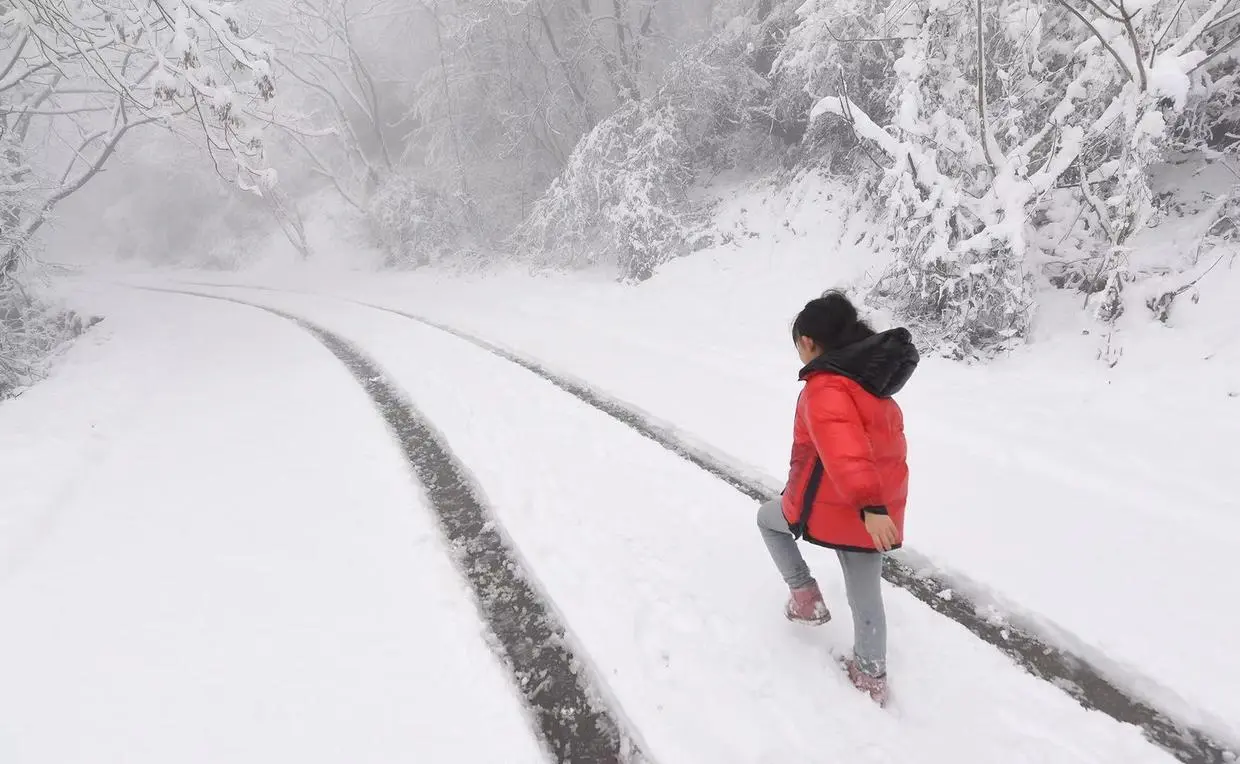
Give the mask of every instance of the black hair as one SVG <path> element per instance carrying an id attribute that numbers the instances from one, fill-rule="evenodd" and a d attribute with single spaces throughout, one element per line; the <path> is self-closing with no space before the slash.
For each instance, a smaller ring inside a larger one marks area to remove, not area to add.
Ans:
<path id="1" fill-rule="evenodd" d="M 875 335 L 874 330 L 860 318 L 855 307 L 843 292 L 836 290 L 829 290 L 820 297 L 808 302 L 793 321 L 792 330 L 794 342 L 801 337 L 808 337 L 822 350 L 827 351 L 844 347 Z"/>

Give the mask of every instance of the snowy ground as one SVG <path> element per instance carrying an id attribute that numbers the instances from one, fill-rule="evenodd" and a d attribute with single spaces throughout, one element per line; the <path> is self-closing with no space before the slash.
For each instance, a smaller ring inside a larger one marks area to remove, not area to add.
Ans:
<path id="1" fill-rule="evenodd" d="M 894 708 L 883 715 L 856 697 L 831 666 L 830 655 L 846 648 L 849 625 L 833 558 L 813 556 L 838 618 L 822 633 L 796 631 L 778 617 L 781 589 L 752 527 L 752 501 L 530 374 L 442 333 L 335 298 L 348 297 L 398 307 L 474 332 L 635 405 L 778 488 L 785 469 L 797 365 L 786 330 L 799 304 L 819 290 L 857 277 L 870 262 L 839 241 L 821 189 L 807 188 L 796 205 L 747 198 L 729 212 L 742 247 L 723 246 L 676 263 L 639 288 L 620 287 L 591 276 L 540 278 L 516 272 L 474 278 L 277 270 L 244 274 L 162 274 L 129 280 L 171 285 L 174 279 L 269 285 L 337 296 L 329 299 L 237 289 L 213 290 L 304 314 L 357 342 L 421 405 L 470 469 L 589 660 L 654 757 L 664 762 L 863 761 L 1165 761 L 1132 730 L 1080 708 L 904 593 L 890 590 Z M 1240 736 L 1240 660 L 1225 637 L 1240 627 L 1235 574 L 1225 552 L 1240 541 L 1240 512 L 1227 478 L 1240 432 L 1240 328 L 1230 308 L 1240 291 L 1240 269 L 1221 267 L 1200 285 L 1200 301 L 1179 301 L 1168 328 L 1133 315 L 1120 334 L 1125 357 L 1113 370 L 1095 360 L 1099 339 L 1077 309 L 1050 295 L 1033 345 L 998 364 L 971 368 L 928 358 L 904 394 L 915 483 L 908 528 L 911 547 L 1159 704 L 1235 745 Z M 196 523 L 204 507 L 230 506 L 213 529 L 214 549 L 176 547 L 187 577 L 211 562 L 194 558 L 226 547 L 228 526 L 257 515 L 282 528 L 292 510 L 311 506 L 324 534 L 346 539 L 338 506 L 376 510 L 386 553 L 366 553 L 399 571 L 373 585 L 400 594 L 414 616 L 391 617 L 413 671 L 459 676 L 455 662 L 425 659 L 438 638 L 449 640 L 474 672 L 431 684 L 455 688 L 447 702 L 386 674 L 373 684 L 324 672 L 315 681 L 343 681 L 368 697 L 342 706 L 413 715 L 441 734 L 426 741 L 370 735 L 367 719 L 334 717 L 330 698 L 304 713 L 329 718 L 295 740 L 320 754 L 356 731 L 378 751 L 451 752 L 451 761 L 515 761 L 534 750 L 462 588 L 435 549 L 428 519 L 387 449 L 381 425 L 327 354 L 262 312 L 91 284 L 72 298 L 109 314 L 98 335 L 76 346 L 55 378 L 0 409 L 0 450 L 36 445 L 27 462 L 0 461 L 2 484 L 29 484 L 5 558 L 22 574 L 0 579 L 3 606 L 52 584 L 58 620 L 25 616 L 17 637 L 0 633 L 7 660 L 96 606 L 119 588 L 105 576 L 85 578 L 77 548 L 52 556 L 64 539 L 88 533 L 98 553 L 136 559 L 151 552 L 122 531 L 147 513 L 171 504 Z M 217 436 L 208 455 L 191 427 L 192 460 L 171 449 L 149 456 L 112 432 L 90 435 L 99 410 L 129 409 L 122 422 L 180 421 L 150 404 L 155 392 L 199 402 L 200 426 L 224 427 L 217 408 L 236 415 L 236 429 L 270 407 L 315 412 L 316 420 L 258 429 L 267 469 L 230 463 L 240 441 Z M 348 569 L 356 548 L 322 550 L 315 539 L 279 539 L 267 538 L 286 574 L 330 591 L 366 589 L 365 570 Z M 49 731 L 64 715 L 27 703 L 28 685 L 58 657 L 44 653 L 42 667 L 20 660 L 22 682 L 0 686 L 0 709 L 20 708 L 19 761 L 65 761 Z M 182 484 L 207 485 L 202 495 L 165 486 L 149 502 L 130 506 L 120 491 L 77 493 L 48 477 L 44 454 L 64 454 L 64 473 L 132 484 L 149 458 Z M 451 747 L 453 701 L 482 698 L 516 728 L 472 745 L 512 745 L 502 756 Z M 102 699 L 126 696 L 135 718 L 186 679 L 169 672 L 165 685 L 129 686 L 113 672 L 76 703 L 85 719 Z M 177 668 L 202 684 L 193 664 L 211 632 L 196 605 L 168 613 L 161 629 L 197 629 L 199 642 L 178 643 Z M 219 739 L 283 746 L 290 729 L 245 727 L 253 709 L 228 709 Z M 347 655 L 372 667 L 397 658 L 372 648 L 378 630 L 344 635 L 312 657 Z M 319 617 L 387 607 L 375 593 L 324 606 Z M 81 660 L 107 664 L 119 648 L 76 634 Z M 198 706 L 162 708 L 173 747 Z M 111 628 L 143 631 L 147 614 L 123 609 Z M 243 651 L 228 686 L 241 687 L 254 658 Z M 223 613 L 211 623 L 244 632 L 246 613 Z M 292 692 L 296 685 L 259 674 L 253 685 Z M 441 636 L 399 631 L 426 621 L 444 630 Z M 399 501 L 379 495 L 391 480 L 411 494 Z M 239 505 L 236 481 L 261 486 Z M 221 602 L 244 575 L 219 580 Z M 164 535 L 184 534 L 183 519 L 171 518 Z M 307 371 L 299 347 L 324 364 Z M 297 614 L 276 625 L 296 635 Z M 290 662 L 313 663 L 300 644 Z M 67 679 L 44 695 L 73 693 Z M 237 400 L 256 376 L 255 399 Z M 412 570 L 431 564 L 438 579 Z"/>
<path id="2" fill-rule="evenodd" d="M 988 367 L 965 367 L 930 358 L 904 394 L 912 445 L 915 505 L 909 520 L 910 544 L 937 565 L 966 579 L 1147 697 L 1230 740 L 1240 739 L 1240 659 L 1224 640 L 1198 636 L 1232 633 L 1240 624 L 1233 567 L 1224 551 L 1240 541 L 1239 505 L 1227 480 L 1240 432 L 1240 328 L 1229 308 L 1240 289 L 1240 271 L 1226 262 L 1200 283 L 1198 303 L 1181 297 L 1167 327 L 1134 313 L 1119 335 L 1125 356 L 1114 370 L 1095 360 L 1101 340 L 1070 295 L 1047 295 L 1035 340 L 1025 351 Z M 758 244 L 712 250 L 673 264 L 637 289 L 620 287 L 591 276 L 541 278 L 515 273 L 468 278 L 415 274 L 378 279 L 366 274 L 277 272 L 190 279 L 271 284 L 398 306 L 477 333 L 628 401 L 737 463 L 751 466 L 777 488 L 784 470 L 797 363 L 785 334 L 797 305 L 823 287 L 850 281 L 867 267 L 866 255 L 842 247 L 829 259 L 821 251 L 840 237 L 829 216 L 792 220 L 790 230 L 774 223 L 784 212 L 751 199 L 733 213 L 738 240 L 753 232 Z"/>

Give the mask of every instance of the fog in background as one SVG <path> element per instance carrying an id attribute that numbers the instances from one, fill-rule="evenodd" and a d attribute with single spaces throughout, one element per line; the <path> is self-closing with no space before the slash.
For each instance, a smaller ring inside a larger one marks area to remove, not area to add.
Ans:
<path id="1" fill-rule="evenodd" d="M 954 358 L 986 358 L 1022 343 L 1046 288 L 1080 292 L 1080 305 L 1109 328 L 1128 310 L 1151 310 L 1159 318 L 1236 232 L 1234 183 L 1187 203 L 1167 188 L 1167 167 L 1188 160 L 1231 169 L 1240 119 L 1240 15 L 1229 0 L 1051 0 L 891 2 L 884 0 L 258 0 L 232 5 L 216 0 L 0 0 L 0 293 L 13 289 L 36 262 L 126 262 L 236 269 L 273 257 L 317 262 L 351 253 L 375 268 L 482 267 L 504 260 L 551 271 L 590 267 L 639 283 L 674 258 L 730 240 L 714 225 L 715 190 L 724 181 L 783 191 L 801 176 L 816 175 L 838 185 L 859 232 L 849 244 L 874 251 L 873 275 L 857 287 L 864 301 L 888 309 Z M 1208 206 L 1194 246 L 1138 256 L 1142 233 L 1199 203 Z"/>
<path id="2" fill-rule="evenodd" d="M 237 267 L 262 256 L 273 234 L 289 226 L 293 246 L 303 246 L 297 230 L 328 206 L 339 205 L 362 221 L 374 217 L 376 196 L 395 206 L 389 215 L 428 218 L 428 231 L 405 231 L 428 245 L 392 246 L 389 261 L 422 261 L 464 245 L 495 253 L 565 164 L 580 138 L 623 105 L 651 96 L 675 56 L 710 33 L 714 3 L 598 0 L 463 3 L 398 0 L 302 0 L 245 3 L 242 28 L 270 47 L 275 94 L 269 103 L 256 104 L 248 127 L 262 129 L 262 168 L 274 169 L 277 186 L 264 192 L 281 200 L 277 206 L 242 187 L 191 118 L 134 128 L 96 176 L 53 209 L 36 247 L 47 261 L 73 263 L 120 261 L 182 266 Z M 42 117 L 32 129 L 48 134 L 35 142 L 47 166 L 62 165 L 70 154 L 57 132 L 83 133 L 80 116 Z"/>

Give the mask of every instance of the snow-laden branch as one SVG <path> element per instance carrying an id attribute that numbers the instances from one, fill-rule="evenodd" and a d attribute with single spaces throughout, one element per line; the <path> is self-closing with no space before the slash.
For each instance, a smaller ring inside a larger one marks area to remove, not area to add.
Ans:
<path id="1" fill-rule="evenodd" d="M 278 125 L 310 162 L 312 172 L 327 179 L 349 205 L 361 208 L 380 181 L 394 171 L 400 151 L 392 142 L 389 120 L 395 108 L 385 103 L 395 84 L 402 83 L 409 92 L 415 89 L 414 83 L 396 77 L 380 86 L 374 57 L 366 55 L 357 29 L 379 20 L 407 19 L 421 10 L 420 4 L 389 0 L 355 3 L 348 0 L 293 0 L 282 20 L 273 27 L 283 52 L 278 65 L 281 76 L 296 84 L 306 103 L 304 113 L 286 117 Z"/>
<path id="2" fill-rule="evenodd" d="M 1067 0 L 1056 0 L 1058 4 L 1070 12 L 1086 27 L 1097 41 L 1109 53 L 1119 66 L 1128 80 L 1134 80 L 1133 73 L 1124 56 L 1113 46 L 1108 38 L 1091 19 L 1087 17 Z"/>
<path id="3" fill-rule="evenodd" d="M 56 205 L 89 183 L 105 166 L 125 137 L 143 125 L 192 126 L 201 131 L 214 163 L 231 163 L 242 186 L 256 187 L 267 174 L 262 165 L 261 127 L 268 121 L 264 105 L 274 96 L 270 47 L 242 31 L 233 4 L 219 0 L 5 0 L 0 5 L 0 130 L 6 162 L 24 168 L 17 173 L 24 182 L 0 188 L 0 227 L 7 231 L 0 243 L 0 281 L 12 272 L 16 259 Z M 44 135 L 79 135 L 77 145 L 67 145 L 69 160 L 64 168 L 40 167 L 24 158 L 35 152 L 25 142 Z"/>
<path id="4" fill-rule="evenodd" d="M 829 96 L 819 100 L 810 111 L 810 119 L 815 120 L 825 114 L 831 114 L 848 120 L 859 137 L 873 142 L 888 155 L 894 158 L 901 156 L 903 152 L 900 142 L 876 123 L 858 106 L 849 99 L 837 96 Z"/>
<path id="5" fill-rule="evenodd" d="M 1176 57 L 1185 55 L 1207 30 L 1213 27 L 1220 16 L 1227 7 L 1231 5 L 1232 0 L 1212 0 L 1206 9 L 1198 18 L 1194 24 L 1168 49 L 1167 54 Z"/>

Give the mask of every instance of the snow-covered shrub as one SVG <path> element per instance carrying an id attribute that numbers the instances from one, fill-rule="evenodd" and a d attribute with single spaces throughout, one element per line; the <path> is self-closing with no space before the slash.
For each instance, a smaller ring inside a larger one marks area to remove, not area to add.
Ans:
<path id="1" fill-rule="evenodd" d="M 30 239 L 22 233 L 20 223 L 34 214 L 38 207 L 35 195 L 35 185 L 31 178 L 30 169 L 25 161 L 17 143 L 8 139 L 8 133 L 0 123 L 0 253 L 10 253 L 7 257 L 0 259 L 0 289 L 27 260 Z"/>
<path id="2" fill-rule="evenodd" d="M 641 279 L 649 276 L 658 265 L 678 253 L 689 231 L 682 216 L 692 171 L 687 145 L 670 109 L 635 101 L 609 117 L 583 138 L 569 159 L 566 168 L 537 203 L 515 236 L 518 246 L 539 265 L 557 267 L 603 264 L 618 266 L 626 277 Z"/>
<path id="3" fill-rule="evenodd" d="M 57 310 L 18 286 L 16 280 L 9 280 L 0 289 L 0 400 L 15 394 L 36 381 L 44 374 L 48 360 L 56 351 L 95 323 L 99 319 L 86 319 L 74 312 Z"/>
<path id="4" fill-rule="evenodd" d="M 1165 323 L 1169 321 L 1175 301 L 1186 293 L 1195 293 L 1198 284 L 1209 275 L 1224 268 L 1234 267 L 1240 249 L 1237 245 L 1240 240 L 1240 186 L 1233 186 L 1225 197 L 1214 201 L 1201 217 L 1208 221 L 1194 251 L 1180 254 L 1181 263 L 1173 263 L 1168 273 L 1158 273 L 1142 291 L 1145 306 L 1158 321 Z"/>
<path id="5" fill-rule="evenodd" d="M 856 135 L 844 122 L 824 120 L 809 122 L 810 111 L 819 96 L 844 92 L 875 122 L 886 125 L 891 117 L 890 97 L 901 40 L 890 35 L 885 15 L 889 0 L 811 0 L 789 4 L 777 16 L 789 28 L 771 68 L 770 109 L 777 124 L 797 124 L 802 162 L 809 165 L 824 164 L 837 172 L 856 169 L 859 161 L 869 166 L 869 160 L 858 155 Z"/>
<path id="6" fill-rule="evenodd" d="M 765 90 L 765 81 L 753 70 L 740 37 L 726 37 L 691 51 L 670 67 L 660 91 L 649 100 L 630 102 L 601 122 L 578 143 L 564 169 L 534 206 L 513 237 L 519 251 L 539 266 L 562 267 L 603 264 L 618 267 L 624 278 L 644 280 L 661 264 L 683 253 L 693 242 L 701 211 L 690 204 L 689 189 L 700 174 L 739 165 L 752 167 L 770 142 L 758 108 Z"/>
<path id="7" fill-rule="evenodd" d="M 16 142 L 5 140 L 6 133 L 0 120 L 0 400 L 12 396 L 37 380 L 45 370 L 47 359 L 61 346 L 82 332 L 88 324 L 76 313 L 53 310 L 22 286 L 30 266 L 32 242 L 20 223 L 40 211 L 34 181 Z"/>
<path id="8" fill-rule="evenodd" d="M 394 173 L 386 179 L 369 201 L 366 212 L 374 234 L 387 256 L 387 265 L 397 267 L 418 267 L 438 262 L 464 251 L 472 251 L 469 222 L 472 216 L 471 202 L 462 195 L 445 194 L 419 182 L 408 174 Z"/>
<path id="9" fill-rule="evenodd" d="M 778 130 L 767 107 L 770 96 L 768 83 L 758 72 L 747 36 L 722 36 L 697 47 L 669 67 L 662 86 L 653 100 L 654 105 L 667 110 L 680 134 L 680 142 L 689 153 L 686 160 L 694 166 L 695 172 L 712 172 L 740 167 L 751 171 L 760 168 L 777 144 L 773 143 L 771 133 Z"/>

